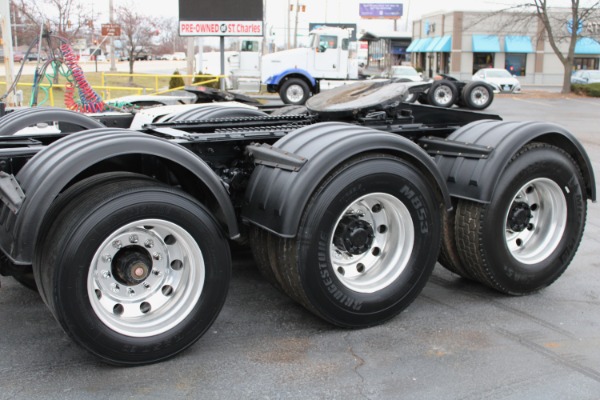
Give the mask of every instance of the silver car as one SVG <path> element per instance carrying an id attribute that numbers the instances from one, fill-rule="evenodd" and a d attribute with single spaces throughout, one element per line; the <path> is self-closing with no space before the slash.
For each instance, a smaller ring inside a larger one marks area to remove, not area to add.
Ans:
<path id="1" fill-rule="evenodd" d="M 491 85 L 494 89 L 494 93 L 521 93 L 521 88 L 520 83 L 517 78 L 512 75 L 505 69 L 493 68 L 485 68 L 479 70 L 473 75 L 472 80 L 477 81 L 483 81 Z"/>
<path id="2" fill-rule="evenodd" d="M 600 82 L 600 70 L 577 70 L 572 73 L 571 78 L 571 84 L 585 84 L 596 83 Z"/>

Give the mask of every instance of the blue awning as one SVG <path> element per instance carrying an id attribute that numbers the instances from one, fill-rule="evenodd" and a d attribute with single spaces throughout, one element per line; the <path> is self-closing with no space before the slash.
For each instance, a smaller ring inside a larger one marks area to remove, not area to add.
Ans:
<path id="1" fill-rule="evenodd" d="M 435 46 L 432 51 L 435 52 L 450 52 L 451 50 L 452 37 L 449 35 L 440 38 L 437 42 Z"/>
<path id="2" fill-rule="evenodd" d="M 435 47 L 440 39 L 440 37 L 434 37 L 433 39 L 432 37 L 427 47 L 422 49 L 423 52 L 433 52 L 434 47 Z"/>
<path id="3" fill-rule="evenodd" d="M 600 43 L 597 41 L 591 38 L 584 37 L 577 40 L 575 48 L 575 54 L 594 54 L 592 55 L 600 54 Z"/>
<path id="4" fill-rule="evenodd" d="M 425 50 L 429 45 L 432 39 L 433 38 L 422 38 L 422 39 L 418 47 L 414 49 L 414 52 L 425 52 Z"/>
<path id="5" fill-rule="evenodd" d="M 530 37 L 526 36 L 505 36 L 505 53 L 533 53 L 533 49 Z"/>
<path id="6" fill-rule="evenodd" d="M 500 52 L 500 47 L 499 40 L 498 36 L 494 35 L 472 35 L 472 42 L 473 52 Z"/>
<path id="7" fill-rule="evenodd" d="M 410 44 L 406 50 L 406 52 L 413 52 L 416 50 L 414 50 L 419 44 L 422 39 L 420 38 L 413 40 Z"/>

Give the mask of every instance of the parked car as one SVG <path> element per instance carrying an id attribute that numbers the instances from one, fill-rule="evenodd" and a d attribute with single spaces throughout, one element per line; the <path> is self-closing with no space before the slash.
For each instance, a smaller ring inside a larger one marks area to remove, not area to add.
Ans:
<path id="1" fill-rule="evenodd" d="M 29 61 L 39 61 L 37 60 L 41 58 L 37 52 L 32 52 L 26 55 L 26 60 Z M 42 54 L 41 61 L 43 61 L 46 59 Z"/>
<path id="2" fill-rule="evenodd" d="M 600 82 L 600 70 L 576 70 L 571 76 L 571 84 L 585 84 L 596 83 Z"/>
<path id="3" fill-rule="evenodd" d="M 516 77 L 510 74 L 507 70 L 498 68 L 485 68 L 477 71 L 472 78 L 473 81 L 483 81 L 491 85 L 494 89 L 494 93 L 521 93 L 521 88 L 520 83 Z"/>
<path id="4" fill-rule="evenodd" d="M 157 58 L 160 60 L 166 60 L 170 61 L 173 60 L 173 54 L 164 54 L 160 56 Z"/>
<path id="5" fill-rule="evenodd" d="M 186 54 L 183 52 L 176 52 L 174 53 L 173 54 L 173 60 L 185 60 L 186 58 Z"/>
<path id="6" fill-rule="evenodd" d="M 392 66 L 388 73 L 388 78 L 393 79 L 407 79 L 411 81 L 423 81 L 423 77 L 421 73 L 417 72 L 416 69 L 410 66 Z"/>

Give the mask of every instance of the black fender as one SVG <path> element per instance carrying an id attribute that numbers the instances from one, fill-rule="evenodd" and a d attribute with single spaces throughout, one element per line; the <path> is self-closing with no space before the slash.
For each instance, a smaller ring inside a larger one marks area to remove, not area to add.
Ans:
<path id="1" fill-rule="evenodd" d="M 437 169 L 431 157 L 416 144 L 401 136 L 357 125 L 335 122 L 325 122 L 301 128 L 287 135 L 275 143 L 269 154 L 255 154 L 256 167 L 251 177 L 245 194 L 242 218 L 246 221 L 261 227 L 283 237 L 292 237 L 296 235 L 300 219 L 312 193 L 329 173 L 345 161 L 361 153 L 380 152 L 397 155 L 407 160 L 426 174 L 432 185 L 437 187 L 440 200 L 447 208 L 451 208 L 450 198 L 441 175 Z"/>
<path id="2" fill-rule="evenodd" d="M 490 202 L 498 181 L 514 154 L 525 145 L 531 142 L 541 142 L 557 146 L 569 153 L 577 163 L 583 175 L 585 182 L 585 190 L 588 198 L 596 202 L 596 191 L 594 174 L 590 160 L 581 143 L 568 131 L 563 127 L 552 123 L 540 122 L 478 121 L 464 126 L 453 133 L 447 139 L 483 146 L 493 149 L 486 158 L 470 158 L 452 155 L 435 155 L 435 161 L 439 169 L 445 176 L 447 185 L 451 195 L 458 198 L 466 199 L 482 203 Z"/>
<path id="3" fill-rule="evenodd" d="M 103 124 L 96 120 L 83 114 L 64 109 L 44 107 L 37 107 L 35 108 L 27 109 L 15 111 L 3 117 L 0 121 L 0 136 L 12 135 L 22 129 L 39 123 L 46 122 L 57 121 L 61 124 L 69 124 L 82 129 L 104 128 Z"/>
<path id="4" fill-rule="evenodd" d="M 167 159 L 185 169 L 203 183 L 219 206 L 226 226 L 224 228 L 232 239 L 240 235 L 235 212 L 227 191 L 219 178 L 203 160 L 189 150 L 179 145 L 157 137 L 130 130 L 113 128 L 104 128 L 79 132 L 62 138 L 38 153 L 20 170 L 16 177 L 26 197 L 17 213 L 7 212 L 5 205 L 2 211 L 4 232 L 0 236 L 0 245 L 17 264 L 31 264 L 36 239 L 44 217 L 57 195 L 75 178 L 82 172 L 100 162 L 114 157 L 126 155 L 148 155 Z"/>

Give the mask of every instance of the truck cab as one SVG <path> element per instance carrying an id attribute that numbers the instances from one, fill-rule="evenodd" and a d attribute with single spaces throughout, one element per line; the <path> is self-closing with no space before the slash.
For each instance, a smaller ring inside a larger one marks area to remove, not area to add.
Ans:
<path id="1" fill-rule="evenodd" d="M 350 39 L 350 31 L 341 28 L 323 27 L 310 32 L 310 47 L 291 49 L 263 56 L 261 78 L 262 82 L 267 85 L 267 91 L 279 93 L 283 101 L 290 104 L 302 103 L 313 93 L 318 93 L 319 89 L 318 81 L 322 79 L 338 80 L 357 79 L 358 75 L 357 63 L 349 61 Z M 294 88 L 293 93 L 286 94 L 284 90 Z"/>

